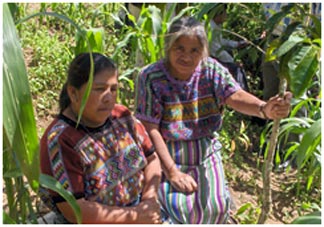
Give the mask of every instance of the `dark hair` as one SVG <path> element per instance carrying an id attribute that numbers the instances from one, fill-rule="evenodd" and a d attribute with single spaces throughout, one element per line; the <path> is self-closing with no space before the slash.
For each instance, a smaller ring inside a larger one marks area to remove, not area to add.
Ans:
<path id="1" fill-rule="evenodd" d="M 88 82 L 90 74 L 91 62 L 90 57 L 90 53 L 82 53 L 75 57 L 70 64 L 68 71 L 68 75 L 67 80 L 63 86 L 60 95 L 59 100 L 59 104 L 60 112 L 64 111 L 71 103 L 70 99 L 68 95 L 67 88 L 68 85 L 72 86 L 78 89 L 83 85 Z M 117 67 L 113 61 L 113 60 L 99 53 L 92 53 L 94 69 L 94 77 L 99 73 L 107 69 L 112 71 L 117 70 Z"/>
<path id="2" fill-rule="evenodd" d="M 169 53 L 172 46 L 181 36 L 197 36 L 197 37 L 201 44 L 203 48 L 203 58 L 207 58 L 209 54 L 208 53 L 208 41 L 205 29 L 204 27 L 199 21 L 192 17 L 183 17 L 179 19 L 174 21 L 171 25 L 165 39 L 165 57 L 168 62 L 169 60 Z"/>

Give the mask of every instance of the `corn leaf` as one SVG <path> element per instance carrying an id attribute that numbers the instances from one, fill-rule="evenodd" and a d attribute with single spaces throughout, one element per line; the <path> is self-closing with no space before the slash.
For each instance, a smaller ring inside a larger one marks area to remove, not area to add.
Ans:
<path id="1" fill-rule="evenodd" d="M 39 146 L 37 132 L 28 80 L 27 73 L 21 48 L 14 23 L 7 4 L 3 4 L 3 9 L 3 61 L 3 130 L 6 135 L 6 147 L 8 152 L 14 152 L 19 162 L 20 167 L 27 178 L 33 190 L 38 190 L 39 166 Z"/>
<path id="2" fill-rule="evenodd" d="M 7 214 L 3 211 L 3 224 L 17 224 L 14 219 L 13 219 Z"/>
<path id="3" fill-rule="evenodd" d="M 102 53 L 103 54 L 105 49 L 104 36 L 104 29 L 102 28 L 92 28 L 84 31 L 84 33 L 80 34 L 80 32 L 77 32 L 76 39 L 77 44 L 75 50 L 75 55 L 89 51 L 88 42 L 90 45 L 90 49 L 94 52 Z"/>
<path id="4" fill-rule="evenodd" d="M 50 189 L 60 194 L 69 204 L 72 208 L 76 216 L 78 224 L 79 222 L 79 225 L 82 221 L 81 211 L 80 207 L 77 202 L 73 195 L 68 191 L 64 189 L 62 185 L 54 178 L 48 175 L 42 174 L 40 174 L 40 182 L 43 187 Z"/>
<path id="5" fill-rule="evenodd" d="M 114 52 L 112 56 L 112 60 L 113 58 L 116 62 L 118 55 L 122 50 L 122 49 L 128 45 L 130 39 L 134 37 L 135 35 L 136 37 L 136 32 L 130 32 L 132 33 L 128 33 L 124 39 L 122 41 L 118 42 Z"/>
<path id="6" fill-rule="evenodd" d="M 89 53 L 93 53 L 92 52 L 91 46 L 87 37 L 85 34 L 84 30 L 83 30 L 72 20 L 64 15 L 52 12 L 39 12 L 26 17 L 19 20 L 17 24 L 21 23 L 34 17 L 39 16 L 52 16 L 66 22 L 70 24 L 77 29 L 77 32 L 81 35 L 83 35 L 83 37 L 87 44 L 88 50 Z M 93 61 L 93 57 L 94 56 L 90 55 L 90 62 L 91 62 L 89 79 L 87 85 L 85 92 L 82 98 L 81 105 L 78 115 L 77 125 L 78 125 L 81 119 L 82 114 L 84 110 L 86 102 L 88 98 L 91 91 L 93 80 L 94 65 Z"/>

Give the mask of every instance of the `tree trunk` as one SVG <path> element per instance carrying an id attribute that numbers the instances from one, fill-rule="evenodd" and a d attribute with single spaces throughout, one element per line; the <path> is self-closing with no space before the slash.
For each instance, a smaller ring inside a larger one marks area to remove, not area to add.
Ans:
<path id="1" fill-rule="evenodd" d="M 258 224 L 264 224 L 269 215 L 272 211 L 271 206 L 272 201 L 271 194 L 271 175 L 273 164 L 273 159 L 277 142 L 279 132 L 280 120 L 281 119 L 276 119 L 278 120 L 274 120 L 270 139 L 270 143 L 268 153 L 266 157 L 266 158 L 263 169 L 263 186 L 262 209 L 258 222 Z M 282 98 L 286 90 L 287 84 L 287 83 L 286 79 L 280 79 L 279 92 L 279 94 Z"/>

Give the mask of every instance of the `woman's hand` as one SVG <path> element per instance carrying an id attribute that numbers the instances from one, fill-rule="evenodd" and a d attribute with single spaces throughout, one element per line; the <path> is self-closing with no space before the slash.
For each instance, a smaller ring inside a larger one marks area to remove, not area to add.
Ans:
<path id="1" fill-rule="evenodd" d="M 283 98 L 279 97 L 279 95 L 277 95 L 269 99 L 267 103 L 265 104 L 263 109 L 265 114 L 267 118 L 272 119 L 279 119 L 284 118 L 288 116 L 290 111 L 291 105 L 290 103 L 292 98 L 292 93 L 290 92 L 286 92 Z"/>
<path id="2" fill-rule="evenodd" d="M 161 215 L 161 211 L 159 202 L 154 198 L 150 198 L 148 199 L 142 200 L 139 205 L 135 207 L 136 211 L 136 215 L 135 222 L 138 224 L 161 224 L 162 222 Z"/>
<path id="3" fill-rule="evenodd" d="M 168 179 L 172 185 L 174 187 L 178 190 L 184 193 L 191 193 L 197 190 L 197 184 L 195 180 L 189 175 L 184 173 L 177 169 L 175 165 L 174 165 L 172 169 L 169 172 L 167 178 L 168 176 Z"/>

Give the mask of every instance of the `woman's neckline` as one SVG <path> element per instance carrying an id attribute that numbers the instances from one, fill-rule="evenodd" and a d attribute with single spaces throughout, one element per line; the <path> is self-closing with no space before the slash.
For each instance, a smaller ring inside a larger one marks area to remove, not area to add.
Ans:
<path id="1" fill-rule="evenodd" d="M 77 122 L 69 117 L 62 113 L 61 112 L 58 116 L 58 118 L 64 121 L 70 125 L 71 126 L 77 129 L 81 129 L 88 133 L 94 133 L 102 130 L 102 128 L 106 127 L 108 123 L 109 125 L 111 124 L 111 120 L 109 116 L 106 121 L 101 125 L 97 127 L 89 127 L 85 125 L 84 125 L 80 122 L 77 126 Z"/>

